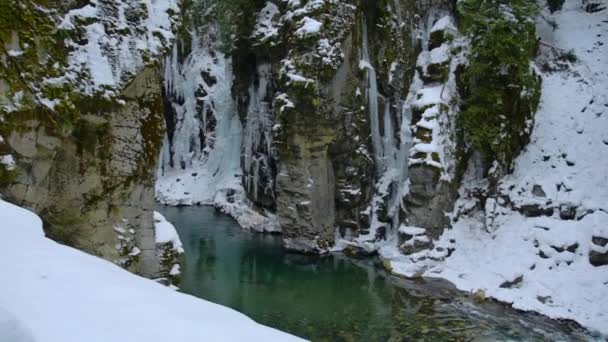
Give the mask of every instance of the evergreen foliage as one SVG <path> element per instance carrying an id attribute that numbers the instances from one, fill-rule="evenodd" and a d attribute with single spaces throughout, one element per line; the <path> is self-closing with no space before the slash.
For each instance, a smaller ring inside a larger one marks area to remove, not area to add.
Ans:
<path id="1" fill-rule="evenodd" d="M 508 170 L 513 160 L 528 140 L 531 120 L 538 105 L 540 93 L 540 79 L 534 72 L 530 64 L 537 46 L 534 18 L 538 10 L 534 2 L 530 0 L 465 0 L 459 2 L 458 7 L 464 31 L 471 39 L 471 51 L 468 65 L 459 77 L 463 98 L 463 110 L 459 118 L 459 126 L 463 131 L 465 139 L 480 153 L 488 166 L 495 160 Z"/>
<path id="2" fill-rule="evenodd" d="M 182 3 L 182 12 L 184 13 L 181 36 L 187 36 L 186 27 L 195 27 L 199 33 L 206 34 L 213 33 L 214 37 L 208 37 L 219 43 L 219 47 L 222 52 L 227 53 L 231 53 L 240 41 L 249 37 L 255 23 L 258 10 L 264 5 L 265 1 L 261 0 L 184 0 Z M 215 27 L 210 27 L 210 25 L 215 25 Z"/>

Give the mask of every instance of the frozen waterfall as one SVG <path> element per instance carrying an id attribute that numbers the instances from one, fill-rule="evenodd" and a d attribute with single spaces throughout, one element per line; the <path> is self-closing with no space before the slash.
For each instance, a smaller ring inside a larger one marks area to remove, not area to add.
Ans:
<path id="1" fill-rule="evenodd" d="M 218 193 L 242 192 L 240 161 L 242 127 L 231 95 L 232 79 L 231 62 L 224 55 L 212 51 L 193 31 L 192 42 L 192 51 L 181 62 L 179 54 L 180 44 L 176 43 L 170 56 L 165 59 L 165 101 L 169 103 L 172 113 L 167 113 L 168 131 L 163 149 L 159 180 L 157 186 L 157 196 L 161 202 L 169 204 L 215 204 Z"/>
<path id="2" fill-rule="evenodd" d="M 380 131 L 380 126 L 378 114 L 379 110 L 378 99 L 379 97 L 377 79 L 377 75 L 370 58 L 368 36 L 367 22 L 363 19 L 362 29 L 363 33 L 362 54 L 360 64 L 360 69 L 366 69 L 368 81 L 367 89 L 368 107 L 370 119 L 370 126 L 372 137 L 373 153 L 377 171 L 380 173 L 383 169 L 383 146 Z"/>

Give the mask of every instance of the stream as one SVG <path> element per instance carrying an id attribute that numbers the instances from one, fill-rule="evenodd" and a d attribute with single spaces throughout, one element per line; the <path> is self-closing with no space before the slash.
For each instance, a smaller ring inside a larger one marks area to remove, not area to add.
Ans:
<path id="1" fill-rule="evenodd" d="M 184 245 L 185 257 L 182 273 L 181 291 L 234 309 L 245 314 L 260 323 L 314 341 L 570 341 L 588 341 L 584 332 L 574 324 L 554 321 L 536 314 L 519 312 L 494 302 L 476 303 L 445 281 L 435 280 L 407 280 L 387 274 L 375 259 L 355 260 L 336 254 L 322 257 L 288 253 L 283 248 L 280 236 L 256 234 L 243 230 L 230 218 L 217 212 L 211 207 L 159 207 L 159 211 L 175 226 Z"/>

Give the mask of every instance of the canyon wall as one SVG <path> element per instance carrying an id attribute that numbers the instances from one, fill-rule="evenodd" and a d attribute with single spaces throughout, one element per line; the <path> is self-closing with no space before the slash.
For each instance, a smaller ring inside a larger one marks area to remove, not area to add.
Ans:
<path id="1" fill-rule="evenodd" d="M 224 3 L 224 1 L 192 3 L 186 13 L 211 20 L 202 26 L 193 19 L 166 62 L 167 77 L 168 133 L 158 197 L 163 202 L 174 204 L 213 204 L 236 217 L 243 226 L 261 231 L 281 231 L 288 248 L 306 252 L 324 252 L 336 245 L 336 237 L 352 240 L 356 252 L 373 252 L 377 242 L 396 239 L 398 226 L 405 222 L 437 230 L 430 235 L 437 237 L 448 222 L 446 213 L 454 202 L 458 182 L 455 167 L 455 100 L 448 102 L 457 95 L 450 56 L 451 42 L 458 33 L 453 15 L 455 9 L 452 1 L 320 1 L 298 2 L 269 1 Z M 234 119 L 232 112 L 238 113 L 240 124 L 232 122 L 233 131 L 222 128 L 222 123 Z M 437 99 L 443 84 L 449 84 L 445 99 Z M 220 9 L 226 13 L 234 12 L 235 16 L 216 13 Z M 221 39 L 226 36 L 232 37 L 227 44 Z M 229 88 L 232 100 L 225 98 Z M 188 87 L 176 86 L 179 80 Z M 435 45 L 430 44 L 432 30 Z"/>
<path id="2" fill-rule="evenodd" d="M 161 65 L 156 58 L 173 37 L 172 28 L 178 8 L 175 3 L 168 1 L 160 5 L 137 1 L 92 1 L 88 2 L 16 1 L 2 1 L 0 9 L 0 148 L 3 162 L 0 166 L 0 188 L 3 198 L 34 211 L 43 218 L 46 235 L 56 240 L 109 260 L 132 271 L 154 278 L 160 270 L 157 258 L 154 221 L 154 187 L 164 128 L 161 82 Z"/>

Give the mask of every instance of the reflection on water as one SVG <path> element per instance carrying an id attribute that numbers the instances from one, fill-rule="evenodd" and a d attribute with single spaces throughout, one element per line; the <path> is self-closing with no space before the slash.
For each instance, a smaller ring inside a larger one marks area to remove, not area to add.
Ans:
<path id="1" fill-rule="evenodd" d="M 208 207 L 187 207 L 177 208 L 163 207 L 159 210 L 175 225 L 184 244 L 185 254 L 181 288 L 183 292 L 236 309 L 263 324 L 316 341 L 488 341 L 507 340 L 526 341 L 585 340 L 584 335 L 573 327 L 557 323 L 532 314 L 522 314 L 498 304 L 476 305 L 441 281 L 412 281 L 389 276 L 371 260 L 352 260 L 338 255 L 319 257 L 285 253 L 280 237 L 250 233 L 240 229 L 234 221 Z"/>

